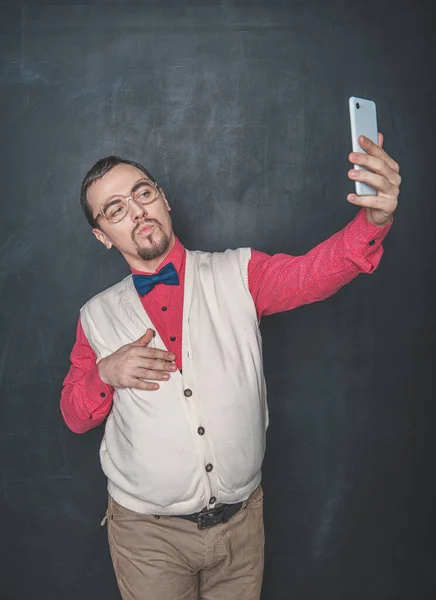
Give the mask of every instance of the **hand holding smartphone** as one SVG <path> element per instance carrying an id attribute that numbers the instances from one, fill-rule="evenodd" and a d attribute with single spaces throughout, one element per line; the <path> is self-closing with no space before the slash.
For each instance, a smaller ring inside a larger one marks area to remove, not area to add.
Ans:
<path id="1" fill-rule="evenodd" d="M 376 144 L 378 144 L 378 132 L 376 108 L 375 102 L 370 100 L 357 97 L 350 97 L 349 101 L 350 123 L 351 127 L 352 147 L 353 152 L 366 153 L 364 149 L 359 145 L 358 138 L 362 135 L 370 139 Z M 355 181 L 356 195 L 377 195 L 377 190 L 371 186 L 363 182 Z M 355 164 L 354 169 L 365 169 L 365 167 Z"/>

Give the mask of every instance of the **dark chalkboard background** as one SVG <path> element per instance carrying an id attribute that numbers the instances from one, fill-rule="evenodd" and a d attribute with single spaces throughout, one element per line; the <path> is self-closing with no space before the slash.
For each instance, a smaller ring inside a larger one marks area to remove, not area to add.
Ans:
<path id="1" fill-rule="evenodd" d="M 1 130 L 0 274 L 1 512 L 0 598 L 11 600 L 114 600 L 119 598 L 107 548 L 106 531 L 99 524 L 105 510 L 106 492 L 97 454 L 103 428 L 79 436 L 68 431 L 58 410 L 61 382 L 67 370 L 79 308 L 89 298 L 128 273 L 121 257 L 96 242 L 79 210 L 78 190 L 83 174 L 96 159 L 113 152 L 144 162 L 172 200 L 175 230 L 188 248 L 215 250 L 247 245 L 269 252 L 303 253 L 348 223 L 357 210 L 344 199 L 352 187 L 346 176 L 350 143 L 347 98 L 353 94 L 376 99 L 387 151 L 402 165 L 402 201 L 380 267 L 372 277 L 363 276 L 325 302 L 264 319 L 263 328 L 271 420 L 264 476 L 267 539 L 264 600 L 429 599 L 436 598 L 435 533 L 436 489 L 435 324 L 434 61 L 431 2 L 261 1 L 111 1 L 52 2 L 0 3 L 0 86 Z"/>

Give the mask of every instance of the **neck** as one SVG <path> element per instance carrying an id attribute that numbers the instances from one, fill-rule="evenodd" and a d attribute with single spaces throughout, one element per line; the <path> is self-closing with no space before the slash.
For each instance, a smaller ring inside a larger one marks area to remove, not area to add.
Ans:
<path id="1" fill-rule="evenodd" d="M 166 258 L 173 248 L 176 240 L 174 233 L 173 232 L 169 246 L 166 252 L 160 256 L 152 260 L 148 261 L 141 258 L 137 256 L 124 256 L 130 267 L 135 270 L 149 273 L 153 273 L 157 271 L 160 265 Z"/>

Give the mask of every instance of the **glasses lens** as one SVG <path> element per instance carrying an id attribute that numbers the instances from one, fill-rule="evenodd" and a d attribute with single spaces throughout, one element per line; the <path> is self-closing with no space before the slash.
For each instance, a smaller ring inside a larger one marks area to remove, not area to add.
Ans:
<path id="1" fill-rule="evenodd" d="M 140 204 L 149 204 L 155 200 L 158 195 L 157 187 L 147 182 L 143 182 L 137 189 L 133 195 L 135 201 Z"/>
<path id="2" fill-rule="evenodd" d="M 123 197 L 118 197 L 110 200 L 107 204 L 103 209 L 103 214 L 110 222 L 115 223 L 123 219 L 127 212 L 128 208 L 128 204 L 127 200 Z"/>

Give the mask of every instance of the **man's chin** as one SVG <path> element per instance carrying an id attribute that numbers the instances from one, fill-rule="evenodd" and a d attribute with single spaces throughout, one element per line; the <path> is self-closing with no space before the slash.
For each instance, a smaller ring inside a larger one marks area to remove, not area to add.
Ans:
<path id="1" fill-rule="evenodd" d="M 165 236 L 160 231 L 156 231 L 153 229 L 148 233 L 137 233 L 134 237 L 134 241 L 138 249 L 148 249 L 157 247 L 161 245 L 163 240 Z"/>
<path id="2" fill-rule="evenodd" d="M 140 239 L 136 238 L 135 241 L 137 248 L 138 256 L 144 260 L 153 260 L 163 255 L 168 249 L 170 240 L 165 236 L 161 236 L 157 239 L 152 235 L 148 236 L 139 238 Z"/>

